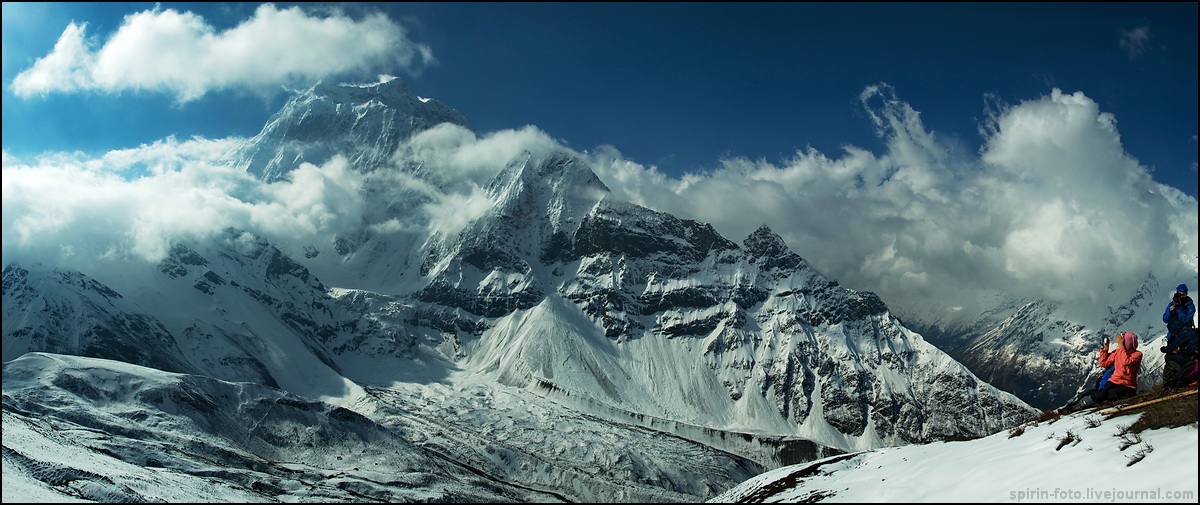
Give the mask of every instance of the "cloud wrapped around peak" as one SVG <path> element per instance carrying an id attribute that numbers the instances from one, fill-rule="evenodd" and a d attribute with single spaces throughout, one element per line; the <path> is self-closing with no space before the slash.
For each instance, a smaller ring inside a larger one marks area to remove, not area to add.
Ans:
<path id="1" fill-rule="evenodd" d="M 318 164 L 304 163 L 282 180 L 267 183 L 227 162 L 226 155 L 247 139 L 237 138 L 213 140 L 197 137 L 182 142 L 172 137 L 136 148 L 111 151 L 96 159 L 84 153 L 49 153 L 27 161 L 3 154 L 2 256 L 4 265 L 30 263 L 75 269 L 91 275 L 111 269 L 115 261 L 160 262 L 176 241 L 209 239 L 230 227 L 251 231 L 291 254 L 301 255 L 307 246 L 328 246 L 333 235 L 357 233 L 364 228 L 381 235 L 400 233 L 419 237 L 418 244 L 433 233 L 454 234 L 493 206 L 483 187 L 522 151 L 540 155 L 563 147 L 536 127 L 499 131 L 480 137 L 462 126 L 446 123 L 415 135 L 400 147 L 397 162 L 414 161 L 429 169 L 421 178 L 397 167 L 364 173 L 352 167 L 345 156 L 336 155 Z"/>
<path id="2" fill-rule="evenodd" d="M 404 28 L 379 12 L 356 21 L 338 12 L 326 17 L 312 15 L 295 6 L 280 10 L 270 3 L 259 6 L 250 20 L 220 33 L 197 14 L 157 8 L 126 16 L 122 25 L 98 50 L 90 48 L 85 25 L 69 24 L 51 52 L 15 77 L 10 89 L 18 96 L 25 97 L 53 92 L 146 90 L 173 94 L 180 103 L 194 100 L 212 91 L 239 89 L 257 91 L 271 90 L 300 81 L 308 81 L 355 72 L 359 73 L 402 68 L 416 71 L 434 61 L 430 47 L 409 40 Z"/>
<path id="3" fill-rule="evenodd" d="M 590 156 L 598 174 L 618 197 L 683 217 L 711 223 L 723 234 L 738 241 L 765 223 L 784 238 L 790 247 L 831 277 L 853 287 L 875 291 L 898 307 L 922 300 L 945 307 L 961 305 L 963 300 L 1000 292 L 1022 297 L 1093 304 L 1118 286 L 1139 286 L 1151 272 L 1160 278 L 1194 278 L 1197 265 L 1197 200 L 1153 180 L 1150 172 L 1124 151 L 1114 118 L 1081 92 L 1067 94 L 1055 89 L 1048 96 L 995 110 L 981 130 L 986 139 L 978 156 L 965 155 L 924 127 L 916 111 L 885 84 L 866 88 L 861 97 L 866 113 L 887 143 L 886 151 L 879 155 L 848 145 L 837 159 L 810 148 L 779 164 L 742 158 L 726 159 L 712 172 L 675 179 L 621 157 L 614 149 L 602 149 Z"/>

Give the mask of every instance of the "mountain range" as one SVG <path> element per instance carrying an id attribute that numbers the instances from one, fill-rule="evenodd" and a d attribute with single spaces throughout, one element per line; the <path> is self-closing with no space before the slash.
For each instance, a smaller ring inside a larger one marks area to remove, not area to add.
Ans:
<path id="1" fill-rule="evenodd" d="M 580 155 L 558 145 L 484 156 L 474 185 L 449 176 L 455 146 L 479 138 L 463 115 L 394 79 L 367 85 L 318 84 L 292 98 L 257 135 L 232 149 L 226 161 L 267 185 L 293 182 L 304 170 L 347 166 L 359 206 L 328 209 L 344 227 L 300 241 L 271 230 L 228 227 L 219 234 L 178 239 L 159 261 L 113 258 L 106 267 L 85 271 L 44 264 L 5 264 L 3 275 L 5 466 L 42 483 L 47 492 L 100 501 L 156 499 L 136 483 L 149 479 L 172 479 L 195 496 L 218 496 L 234 488 L 239 500 L 693 501 L 710 498 L 768 469 L 854 451 L 992 434 L 1028 420 L 1038 409 L 995 386 L 1029 389 L 1056 369 L 1035 362 L 1005 374 L 1004 355 L 1027 339 L 1068 334 L 1060 358 L 1087 347 L 1091 333 L 1061 324 L 1062 310 L 1033 302 L 995 313 L 993 322 L 906 324 L 874 293 L 847 289 L 815 269 L 766 226 L 735 242 L 705 224 L 616 199 Z M 1112 313 L 1114 329 L 1154 304 L 1152 279 L 1138 296 Z M 41 460 L 28 444 L 55 444 L 104 464 Z M 1063 360 L 1054 388 L 1073 389 L 1090 373 L 1085 361 Z M 938 348 L 945 344 L 976 372 Z M 1037 397 L 1054 402 L 1063 394 L 1056 390 Z"/>

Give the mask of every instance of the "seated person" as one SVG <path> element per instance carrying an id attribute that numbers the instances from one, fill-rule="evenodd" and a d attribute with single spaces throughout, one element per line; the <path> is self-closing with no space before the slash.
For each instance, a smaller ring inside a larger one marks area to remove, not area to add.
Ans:
<path id="1" fill-rule="evenodd" d="M 1113 367 L 1113 372 L 1106 383 L 1100 388 L 1092 391 L 1073 407 L 1084 408 L 1100 403 L 1114 401 L 1130 397 L 1137 393 L 1137 379 L 1143 354 L 1137 350 L 1137 334 L 1125 330 L 1116 336 L 1117 348 L 1110 353 L 1109 348 L 1109 341 L 1106 337 L 1100 350 L 1098 365 L 1102 368 Z"/>

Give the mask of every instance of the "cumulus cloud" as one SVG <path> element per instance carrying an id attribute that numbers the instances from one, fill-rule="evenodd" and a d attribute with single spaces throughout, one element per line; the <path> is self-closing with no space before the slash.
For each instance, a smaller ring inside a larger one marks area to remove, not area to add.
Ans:
<path id="1" fill-rule="evenodd" d="M 712 223 L 724 236 L 740 241 L 763 223 L 771 226 L 796 251 L 829 276 L 855 288 L 875 291 L 899 309 L 923 299 L 947 308 L 975 295 L 995 292 L 1067 302 L 1093 303 L 1112 291 L 1109 286 L 1139 286 L 1151 272 L 1167 277 L 1196 272 L 1197 200 L 1154 181 L 1147 170 L 1123 151 L 1114 118 L 1081 92 L 1069 94 L 1056 90 L 1042 98 L 995 109 L 984 126 L 986 141 L 978 156 L 965 156 L 924 127 L 917 112 L 885 84 L 866 88 L 861 97 L 865 111 L 887 143 L 880 156 L 849 145 L 835 158 L 810 148 L 779 164 L 740 158 L 723 159 L 715 171 L 673 179 L 623 157 L 610 147 L 588 155 L 599 176 L 621 198 L 677 215 Z"/>
<path id="2" fill-rule="evenodd" d="M 21 98 L 54 92 L 146 90 L 173 94 L 180 103 L 196 99 L 211 91 L 224 90 L 270 91 L 287 85 L 350 73 L 401 68 L 417 71 L 434 61 L 430 47 L 408 40 L 405 29 L 382 14 L 372 14 L 356 20 L 338 12 L 324 17 L 305 12 L 299 7 L 280 9 L 271 4 L 259 5 L 252 19 L 221 33 L 195 13 L 157 8 L 126 16 L 121 26 L 97 49 L 93 49 L 84 24 L 69 24 L 51 52 L 15 77 L 10 89 Z"/>
<path id="3" fill-rule="evenodd" d="M 560 144 L 536 127 L 529 126 L 519 129 L 506 129 L 491 133 L 482 138 L 477 138 L 475 133 L 461 126 L 451 123 L 444 123 L 416 134 L 397 150 L 397 158 L 421 163 L 430 168 L 429 175 L 436 178 L 445 185 L 469 184 L 475 186 L 483 186 L 510 160 L 525 151 L 538 155 L 543 155 L 557 149 L 564 149 Z"/>
<path id="4" fill-rule="evenodd" d="M 194 185 L 196 170 L 184 153 L 207 141 L 198 141 L 181 146 L 179 157 L 169 156 L 151 164 L 156 167 L 175 165 L 180 169 L 154 178 L 125 179 L 120 173 L 132 170 L 130 162 L 143 165 L 150 157 L 124 151 L 114 154 L 112 159 L 80 159 L 78 155 L 62 154 L 47 156 L 30 165 L 6 155 L 3 170 L 3 249 L 5 265 L 16 259 L 70 265 L 93 262 L 98 258 L 132 255 L 160 257 L 166 245 L 158 235 L 166 222 L 176 220 L 171 228 L 178 234 L 205 233 L 211 229 L 211 193 Z M 180 219 L 180 210 L 197 212 L 188 219 Z M 148 146 L 148 151 L 162 150 L 163 145 Z"/>
<path id="5" fill-rule="evenodd" d="M 181 142 L 169 139 L 135 149 L 115 151 L 95 160 L 76 154 L 51 154 L 26 164 L 5 154 L 3 170 L 3 263 L 34 262 L 89 271 L 108 260 L 161 261 L 174 241 L 210 237 L 229 227 L 253 230 L 268 235 L 301 241 L 358 225 L 364 203 L 359 188 L 363 176 L 350 168 L 338 157 L 321 166 L 305 164 L 295 171 L 291 180 L 267 184 L 217 161 L 237 140 L 208 140 L 199 138 Z"/>

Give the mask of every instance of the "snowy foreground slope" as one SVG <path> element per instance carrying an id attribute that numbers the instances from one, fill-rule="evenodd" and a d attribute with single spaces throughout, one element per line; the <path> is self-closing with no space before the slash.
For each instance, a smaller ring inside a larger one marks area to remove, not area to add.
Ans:
<path id="1" fill-rule="evenodd" d="M 1051 422 L 1029 422 L 1022 425 L 1023 432 L 1015 436 L 1013 430 L 970 441 L 944 442 L 879 449 L 830 457 L 823 460 L 778 468 L 757 476 L 708 501 L 713 503 L 742 502 L 760 503 L 837 502 L 944 502 L 948 503 L 1009 502 L 1090 502 L 1094 503 L 1165 502 L 1194 503 L 1199 495 L 1194 459 L 1199 437 L 1196 425 L 1149 430 L 1133 435 L 1125 432 L 1138 416 L 1107 417 L 1085 410 Z"/>
<path id="2" fill-rule="evenodd" d="M 255 384 L 227 382 L 200 376 L 168 373 L 116 361 L 32 352 L 4 366 L 4 502 L 84 500 L 111 502 L 156 501 L 341 501 L 563 502 L 568 501 L 685 502 L 717 493 L 764 470 L 749 460 L 662 432 L 606 422 L 520 391 L 467 385 L 388 390 L 372 401 L 374 420 L 352 411 Z"/>

